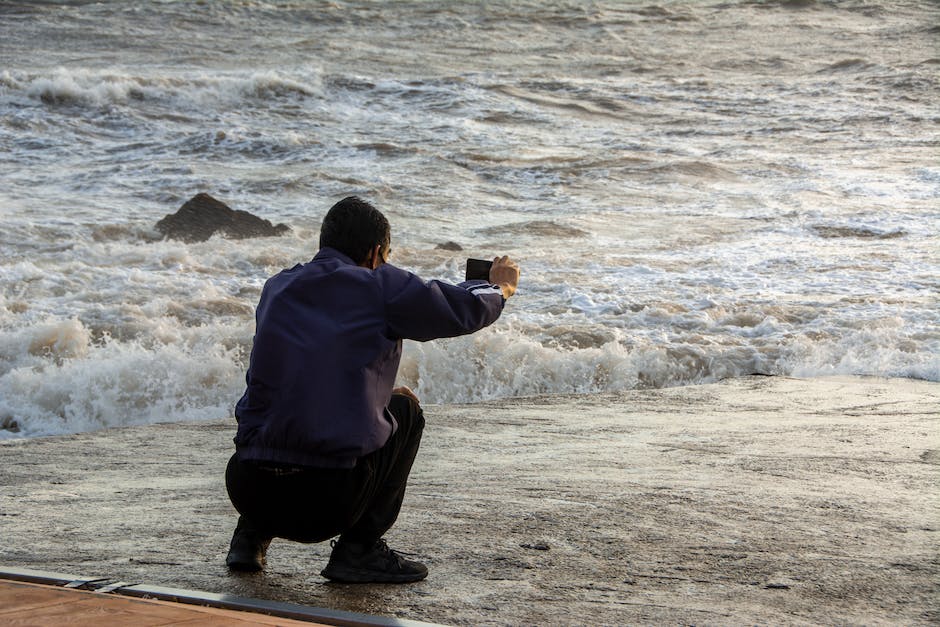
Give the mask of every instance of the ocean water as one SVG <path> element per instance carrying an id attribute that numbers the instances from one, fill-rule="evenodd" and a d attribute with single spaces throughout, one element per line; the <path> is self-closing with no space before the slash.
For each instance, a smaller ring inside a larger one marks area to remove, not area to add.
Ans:
<path id="1" fill-rule="evenodd" d="M 473 336 L 406 346 L 399 378 L 429 403 L 446 403 L 550 393 L 587 393 L 703 383 L 752 373 L 804 376 L 855 374 L 940 380 L 940 5 L 931 0 L 568 2 L 206 2 L 2 2 L 0 10 L 0 439 L 82 431 L 121 425 L 224 417 L 240 394 L 253 332 L 253 309 L 266 277 L 315 255 L 321 217 L 336 200 L 354 193 L 373 201 L 393 223 L 393 262 L 427 278 L 460 279 L 464 258 L 510 253 L 522 265 L 521 287 L 496 325 Z M 197 192 L 208 192 L 232 206 L 293 227 L 289 236 L 189 244 L 159 239 L 153 225 Z M 436 248 L 448 240 L 462 245 L 460 253 Z"/>

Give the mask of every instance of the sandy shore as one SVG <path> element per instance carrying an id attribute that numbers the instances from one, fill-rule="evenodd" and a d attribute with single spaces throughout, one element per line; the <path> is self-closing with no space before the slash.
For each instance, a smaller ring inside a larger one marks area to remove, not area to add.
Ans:
<path id="1" fill-rule="evenodd" d="M 407 586 L 339 586 L 319 577 L 330 547 L 274 541 L 264 575 L 230 575 L 222 562 L 236 517 L 225 495 L 222 476 L 235 428 L 230 422 L 160 425 L 0 443 L 0 565 L 104 576 L 125 581 L 220 592 L 452 624 L 937 624 L 940 613 L 940 384 L 905 380 L 849 379 L 806 380 L 754 377 L 708 385 L 605 396 L 533 398 L 477 405 L 425 407 L 428 425 L 400 521 L 388 536 L 391 545 L 425 559 L 432 573 L 427 581 Z"/>

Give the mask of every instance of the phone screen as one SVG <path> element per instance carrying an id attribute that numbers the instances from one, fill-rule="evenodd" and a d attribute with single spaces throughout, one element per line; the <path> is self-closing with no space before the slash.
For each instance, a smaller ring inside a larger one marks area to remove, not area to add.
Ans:
<path id="1" fill-rule="evenodd" d="M 471 259 L 467 259 L 466 266 L 465 280 L 482 280 L 489 281 L 489 275 L 493 262 L 491 261 L 469 258 Z"/>

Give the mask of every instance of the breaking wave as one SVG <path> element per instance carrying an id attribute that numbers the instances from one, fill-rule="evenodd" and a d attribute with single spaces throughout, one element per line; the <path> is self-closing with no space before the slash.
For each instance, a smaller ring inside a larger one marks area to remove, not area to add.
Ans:
<path id="1" fill-rule="evenodd" d="M 307 83 L 283 76 L 275 71 L 256 72 L 247 76 L 241 73 L 204 75 L 193 74 L 174 76 L 139 76 L 111 71 L 60 68 L 47 74 L 35 74 L 6 70 L 0 76 L 0 87 L 10 95 L 21 94 L 51 106 L 79 105 L 86 106 L 122 105 L 135 102 L 181 103 L 194 107 L 246 100 L 263 100 L 319 98 L 322 89 L 316 75 Z"/>
<path id="2" fill-rule="evenodd" d="M 662 343 L 626 332 L 600 328 L 581 332 L 574 343 L 530 335 L 516 325 L 489 328 L 473 336 L 423 343 L 407 342 L 398 381 L 413 388 L 425 403 L 462 403 L 530 395 L 612 392 L 705 383 L 748 374 L 809 376 L 830 375 L 872 375 L 940 381 L 940 335 L 909 337 L 901 320 L 888 321 L 874 328 L 861 328 L 841 334 L 805 334 L 783 340 L 778 320 L 741 320 L 754 340 L 720 343 L 690 336 L 685 342 Z M 94 339 L 92 332 L 76 319 L 41 322 L 24 331 L 0 333 L 0 439 L 59 434 L 168 421 L 216 419 L 232 415 L 232 407 L 242 391 L 251 327 L 247 320 L 213 323 L 166 319 L 179 325 L 161 341 L 137 339 L 122 342 L 107 335 Z"/>

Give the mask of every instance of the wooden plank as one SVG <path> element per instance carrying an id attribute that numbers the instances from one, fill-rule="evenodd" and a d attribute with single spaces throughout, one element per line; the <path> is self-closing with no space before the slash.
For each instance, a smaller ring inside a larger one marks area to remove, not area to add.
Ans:
<path id="1" fill-rule="evenodd" d="M 380 616 L 231 595 L 142 584 L 131 584 L 106 578 L 81 576 L 63 573 L 33 570 L 0 565 L 0 581 L 31 584 L 57 589 L 93 589 L 98 596 L 128 597 L 168 603 L 175 607 L 192 606 L 201 610 L 215 609 L 233 611 L 244 617 L 253 615 L 259 624 L 285 624 L 282 619 L 293 619 L 305 624 L 328 625 L 332 627 L 436 627 L 433 624 L 394 617 Z M 33 601 L 36 608 L 55 603 L 55 598 L 62 598 L 41 595 Z M 21 602 L 26 603 L 29 596 L 24 594 Z M 206 617 L 199 620 L 210 620 L 209 624 L 217 624 Z"/>
<path id="2" fill-rule="evenodd" d="M 0 582 L 0 616 L 6 621 L 6 615 L 14 612 L 38 609 L 71 602 L 72 597 L 61 595 L 52 595 L 43 587 L 24 584 L 15 584 L 11 582 Z"/>
<path id="3" fill-rule="evenodd" d="M 229 625 L 239 627 L 279 625 L 308 627 L 323 624 L 247 612 L 180 604 L 166 601 L 123 597 L 31 583 L 0 581 L 0 624 L 12 627 L 22 626 L 49 627 L 64 625 L 71 627 L 98 627 L 102 625 L 125 625 L 143 627 L 173 624 L 181 624 L 187 627 L 211 627 Z"/>

